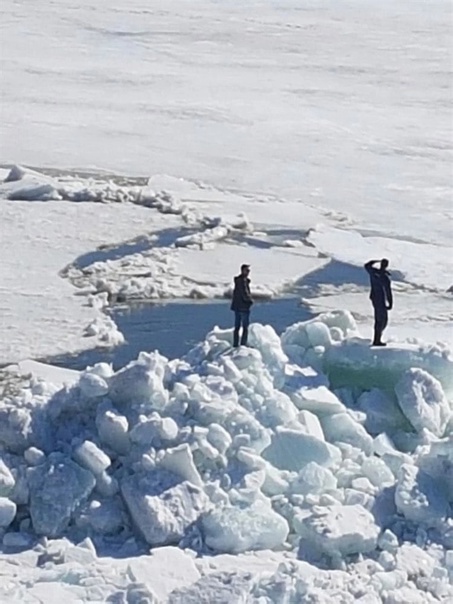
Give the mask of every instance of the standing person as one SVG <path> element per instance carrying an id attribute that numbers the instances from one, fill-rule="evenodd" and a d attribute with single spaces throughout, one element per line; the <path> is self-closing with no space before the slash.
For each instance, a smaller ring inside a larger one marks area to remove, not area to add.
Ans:
<path id="1" fill-rule="evenodd" d="M 235 314 L 235 320 L 233 346 L 238 348 L 239 344 L 239 333 L 242 326 L 241 346 L 247 346 L 248 334 L 248 330 L 250 319 L 250 311 L 253 301 L 250 291 L 250 278 L 249 280 L 250 269 L 250 265 L 242 264 L 239 275 L 234 278 L 234 286 L 233 297 L 231 307 Z"/>
<path id="2" fill-rule="evenodd" d="M 392 309 L 393 301 L 390 278 L 390 274 L 387 270 L 389 263 L 388 259 L 379 260 L 370 260 L 364 265 L 369 275 L 371 288 L 370 297 L 373 305 L 375 322 L 374 325 L 374 333 L 373 346 L 385 346 L 381 339 L 388 322 L 388 311 Z M 380 261 L 379 268 L 372 266 Z"/>

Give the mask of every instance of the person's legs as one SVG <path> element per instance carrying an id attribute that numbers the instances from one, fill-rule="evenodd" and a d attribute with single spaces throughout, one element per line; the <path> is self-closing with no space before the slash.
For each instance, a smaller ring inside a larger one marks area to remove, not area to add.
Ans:
<path id="1" fill-rule="evenodd" d="M 381 339 L 384 330 L 387 324 L 388 320 L 388 313 L 385 305 L 378 304 L 380 305 L 374 305 L 374 313 L 375 317 L 374 330 L 374 336 L 373 345 L 384 345 Z"/>
<path id="2" fill-rule="evenodd" d="M 386 307 L 384 306 L 381 310 L 380 318 L 381 320 L 380 328 L 381 330 L 381 338 L 384 331 L 388 323 L 388 312 Z M 382 341 L 383 340 L 380 341 L 381 345 L 385 345 Z"/>
<path id="3" fill-rule="evenodd" d="M 239 333 L 241 325 L 241 313 L 237 311 L 235 311 L 235 322 L 233 336 L 233 346 L 238 348 L 239 344 Z"/>
<path id="4" fill-rule="evenodd" d="M 242 332 L 241 345 L 246 346 L 247 346 L 248 340 L 248 330 L 250 319 L 250 312 L 248 311 L 246 312 L 241 313 L 242 317 L 242 328 L 243 328 Z"/>

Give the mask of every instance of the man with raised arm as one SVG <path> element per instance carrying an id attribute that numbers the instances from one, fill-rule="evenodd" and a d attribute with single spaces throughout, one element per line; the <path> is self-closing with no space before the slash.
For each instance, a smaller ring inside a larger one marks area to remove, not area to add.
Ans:
<path id="1" fill-rule="evenodd" d="M 249 280 L 250 269 L 249 265 L 243 264 L 239 275 L 234 278 L 234 286 L 233 297 L 231 307 L 235 314 L 235 321 L 233 343 L 234 348 L 239 346 L 239 333 L 242 326 L 241 346 L 247 346 L 248 336 L 248 330 L 250 318 L 250 311 L 253 301 L 250 291 L 250 278 Z"/>
<path id="2" fill-rule="evenodd" d="M 388 323 L 388 311 L 392 309 L 393 301 L 390 278 L 390 274 L 387 270 L 389 263 L 388 259 L 379 260 L 370 260 L 364 265 L 369 275 L 371 288 L 370 297 L 374 310 L 374 333 L 373 346 L 385 346 L 386 344 L 382 342 L 382 335 Z M 373 266 L 380 262 L 380 267 Z"/>

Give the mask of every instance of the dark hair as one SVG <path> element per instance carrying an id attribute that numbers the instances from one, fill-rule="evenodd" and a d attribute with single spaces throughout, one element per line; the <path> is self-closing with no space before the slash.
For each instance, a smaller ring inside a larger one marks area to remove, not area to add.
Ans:
<path id="1" fill-rule="evenodd" d="M 242 273 L 245 269 L 246 270 L 250 269 L 250 265 L 246 264 L 242 264 L 241 267 L 241 271 Z"/>
<path id="2" fill-rule="evenodd" d="M 381 261 L 381 266 L 384 270 L 385 269 L 389 266 L 389 260 L 387 258 L 383 258 Z"/>

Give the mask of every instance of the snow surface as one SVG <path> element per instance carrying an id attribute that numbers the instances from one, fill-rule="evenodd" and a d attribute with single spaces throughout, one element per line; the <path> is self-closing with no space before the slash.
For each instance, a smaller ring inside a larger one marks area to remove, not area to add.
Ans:
<path id="1" fill-rule="evenodd" d="M 453 572 L 452 265 L 451 100 L 451 6 L 448 0 L 314 3 L 310 0 L 174 1 L 164 6 L 138 0 L 47 4 L 3 1 L 0 23 L 1 89 L 0 152 L 1 287 L 0 364 L 9 367 L 0 373 L 0 601 L 5 602 L 253 603 L 344 602 L 399 604 L 452 601 Z M 105 310 L 114 301 L 228 298 L 232 278 L 241 262 L 250 262 L 256 299 L 295 293 L 318 318 L 292 326 L 280 337 L 268 326 L 253 325 L 250 350 L 228 353 L 232 333 L 216 330 L 184 359 L 168 360 L 153 352 L 115 373 L 105 362 L 77 374 L 34 360 L 88 348 L 117 346 L 124 338 Z M 381 255 L 390 257 L 395 298 L 384 350 L 368 348 L 372 320 L 364 261 Z"/>
<path id="2" fill-rule="evenodd" d="M 2 319 L 0 323 L 0 363 L 17 362 L 25 359 L 74 350 L 83 346 L 83 339 L 93 342 L 86 346 L 102 344 L 101 338 L 95 333 L 84 339 L 84 328 L 95 319 L 97 312 L 74 294 L 74 287 L 66 280 L 61 278 L 60 273 L 79 256 L 90 251 L 100 244 L 114 244 L 120 239 L 137 236 L 143 232 L 143 224 L 149 215 L 144 208 L 127 204 L 115 206 L 104 204 L 62 204 L 53 200 L 45 203 L 11 202 L 2 200 L 1 207 L 2 236 L 0 240 L 0 252 L 2 260 L 2 286 L 0 292 Z"/>
<path id="3" fill-rule="evenodd" d="M 248 0 L 242 3 L 175 0 L 165 8 L 138 0 L 125 4 L 117 0 L 102 5 L 91 0 L 62 5 L 49 15 L 46 3 L 34 2 L 32 6 L 4 0 L 1 30 L 3 87 L 0 137 L 4 161 L 69 168 L 99 168 L 143 176 L 152 172 L 215 183 L 223 188 L 270 192 L 284 199 L 306 199 L 347 216 L 362 228 L 449 245 L 451 238 L 444 221 L 451 220 L 451 43 L 451 5 L 447 0 L 383 2 L 335 2 Z"/>

